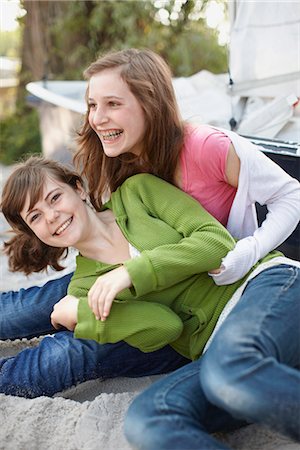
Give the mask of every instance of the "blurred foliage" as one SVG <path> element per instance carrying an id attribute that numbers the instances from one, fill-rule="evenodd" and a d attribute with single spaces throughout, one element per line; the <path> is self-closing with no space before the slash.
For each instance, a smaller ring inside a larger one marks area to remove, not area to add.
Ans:
<path id="1" fill-rule="evenodd" d="M 14 58 L 18 57 L 20 52 L 20 30 L 18 27 L 18 29 L 11 31 L 0 31 L 0 56 L 4 56 Z"/>
<path id="2" fill-rule="evenodd" d="M 175 76 L 188 76 L 202 69 L 206 69 L 215 73 L 225 72 L 227 68 L 227 53 L 225 48 L 218 45 L 218 37 L 216 31 L 208 27 L 204 18 L 205 7 L 210 0 L 140 0 L 136 1 L 102 0 L 76 1 L 62 2 L 51 1 L 51 8 L 57 2 L 55 21 L 53 16 L 48 15 L 48 23 L 44 23 L 44 30 L 47 35 L 48 48 L 45 57 L 45 74 L 52 79 L 82 79 L 82 72 L 100 53 L 132 47 L 143 48 L 149 48 L 159 53 L 169 62 Z"/>
<path id="3" fill-rule="evenodd" d="M 17 113 L 1 121 L 0 130 L 0 160 L 2 164 L 10 164 L 17 161 L 26 154 L 41 153 L 41 142 L 39 130 L 39 120 L 37 110 L 25 106 L 20 106 Z"/>
<path id="4" fill-rule="evenodd" d="M 4 163 L 14 162 L 23 153 L 40 151 L 40 141 L 37 114 L 25 106 L 27 92 L 25 86 L 27 82 L 43 78 L 70 80 L 82 79 L 82 71 L 103 52 L 131 47 L 152 49 L 165 58 L 171 66 L 174 76 L 188 76 L 203 69 L 216 73 L 221 73 L 227 71 L 227 53 L 226 48 L 218 45 L 218 36 L 216 31 L 208 27 L 205 20 L 205 9 L 210 0 L 76 0 L 70 1 L 48 0 L 21 0 L 21 4 L 28 13 L 19 20 L 22 33 L 22 46 L 20 52 L 22 63 L 18 96 L 17 116 L 6 119 L 2 123 L 0 161 Z M 225 5 L 226 0 L 216 0 Z"/>

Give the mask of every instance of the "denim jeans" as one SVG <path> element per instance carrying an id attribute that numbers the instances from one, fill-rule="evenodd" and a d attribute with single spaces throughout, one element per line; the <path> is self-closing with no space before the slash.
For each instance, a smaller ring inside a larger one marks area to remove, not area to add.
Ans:
<path id="1" fill-rule="evenodd" d="M 55 331 L 50 322 L 50 315 L 53 309 L 54 304 L 66 295 L 68 286 L 73 273 L 70 273 L 61 278 L 50 281 L 41 287 L 32 287 L 18 291 L 0 292 L 0 340 L 23 338 L 29 338 L 46 334 L 51 333 Z"/>
<path id="2" fill-rule="evenodd" d="M 49 396 L 82 382 L 97 378 L 107 379 L 120 376 L 129 377 L 137 377 L 165 373 L 176 369 L 189 362 L 168 346 L 155 352 L 143 353 L 123 342 L 102 345 L 90 340 L 74 339 L 73 333 L 66 331 L 61 331 L 50 336 L 46 336 L 37 347 L 25 349 L 16 356 L 0 359 L 0 392 L 7 394 L 32 398 L 43 395 Z M 0 339 L 28 338 L 55 332 L 50 322 L 50 316 L 54 304 L 66 294 L 68 285 L 72 274 L 68 274 L 61 278 L 50 281 L 42 287 L 34 287 L 16 292 L 1 293 L 0 308 Z"/>
<path id="3" fill-rule="evenodd" d="M 299 269 L 291 266 L 282 265 L 265 270 L 250 281 L 239 302 L 219 329 L 205 355 L 197 361 L 191 363 L 160 380 L 135 399 L 128 412 L 125 422 L 125 433 L 128 440 L 136 449 L 175 449 L 227 449 L 225 445 L 212 436 L 212 432 L 232 430 L 244 423 L 253 422 L 263 424 L 296 440 L 300 440 L 300 293 Z"/>
<path id="4" fill-rule="evenodd" d="M 0 393 L 31 398 L 42 396 L 51 396 L 79 383 L 98 378 L 104 379 L 118 377 L 138 377 L 165 373 L 176 369 L 189 362 L 168 346 L 152 353 L 144 353 L 124 342 L 113 344 L 105 344 L 101 345 L 91 340 L 74 339 L 72 332 L 64 331 L 53 335 L 44 337 L 37 347 L 25 349 L 16 356 L 0 359 Z"/>

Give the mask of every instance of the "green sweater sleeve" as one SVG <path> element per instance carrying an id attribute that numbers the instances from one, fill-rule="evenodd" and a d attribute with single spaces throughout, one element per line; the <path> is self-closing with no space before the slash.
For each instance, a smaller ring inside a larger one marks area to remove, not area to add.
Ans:
<path id="1" fill-rule="evenodd" d="M 180 318 L 168 307 L 160 304 L 140 301 L 120 302 L 114 302 L 109 317 L 103 322 L 96 319 L 85 298 L 79 299 L 78 314 L 78 322 L 74 333 L 76 338 L 92 339 L 100 343 L 115 343 L 123 340 L 130 345 L 139 349 L 144 352 L 151 352 L 159 349 L 177 339 L 180 335 L 183 329 L 183 324 Z"/>
<path id="2" fill-rule="evenodd" d="M 175 187 L 160 179 L 147 174 L 140 174 L 129 179 L 120 187 L 120 194 L 124 204 L 132 203 L 137 205 L 137 216 L 141 222 L 143 218 L 140 212 L 144 209 L 147 215 L 159 220 L 178 232 L 180 238 L 177 242 L 161 245 L 149 250 L 144 250 L 139 257 L 129 260 L 124 263 L 130 275 L 133 284 L 132 293 L 137 297 L 151 292 L 169 287 L 196 274 L 205 273 L 213 269 L 220 267 L 222 258 L 234 247 L 235 242 L 226 229 L 214 218 L 194 199 Z M 162 237 L 162 242 L 169 242 L 167 238 L 168 230 L 166 230 L 166 238 Z M 149 226 L 149 236 L 151 231 Z M 164 231 L 162 226 L 162 236 Z"/>

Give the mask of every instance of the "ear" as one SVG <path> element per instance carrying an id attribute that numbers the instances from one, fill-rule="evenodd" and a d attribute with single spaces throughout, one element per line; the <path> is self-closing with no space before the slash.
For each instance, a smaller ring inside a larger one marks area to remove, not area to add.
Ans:
<path id="1" fill-rule="evenodd" d="M 77 180 L 76 183 L 76 190 L 82 200 L 86 200 L 87 198 L 87 194 L 84 189 L 81 183 Z"/>

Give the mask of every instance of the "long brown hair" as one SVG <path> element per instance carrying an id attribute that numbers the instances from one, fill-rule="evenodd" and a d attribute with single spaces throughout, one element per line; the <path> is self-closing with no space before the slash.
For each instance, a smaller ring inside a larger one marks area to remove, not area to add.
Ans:
<path id="1" fill-rule="evenodd" d="M 28 275 L 33 272 L 39 272 L 44 270 L 49 266 L 59 271 L 65 268 L 58 262 L 63 256 L 67 256 L 67 248 L 60 248 L 49 246 L 42 242 L 38 238 L 22 218 L 20 214 L 23 209 L 28 193 L 30 197 L 30 209 L 39 200 L 42 194 L 45 178 L 47 175 L 58 181 L 68 184 L 75 189 L 78 182 L 82 184 L 82 178 L 73 170 L 68 168 L 57 162 L 38 156 L 31 156 L 26 160 L 18 164 L 5 183 L 2 194 L 1 209 L 6 219 L 12 228 L 14 235 L 10 240 L 4 243 L 4 252 L 8 255 L 9 267 L 11 271 L 21 271 Z"/>
<path id="2" fill-rule="evenodd" d="M 143 153 L 138 157 L 128 153 L 112 158 L 106 157 L 100 140 L 88 123 L 89 109 L 86 114 L 83 126 L 78 137 L 79 148 L 74 157 L 74 162 L 76 166 L 86 178 L 88 182 L 91 201 L 97 210 L 101 209 L 103 195 L 108 191 L 112 192 L 130 176 L 140 172 L 148 172 L 160 177 L 173 184 L 175 173 L 183 143 L 184 127 L 180 117 L 173 87 L 170 68 L 164 60 L 157 54 L 149 50 L 126 49 L 122 51 L 109 53 L 101 57 L 94 62 L 85 70 L 84 75 L 88 80 L 94 75 L 104 70 L 109 69 L 119 68 L 121 77 L 127 84 L 130 90 L 139 102 L 145 114 L 146 130 L 144 138 Z"/>

